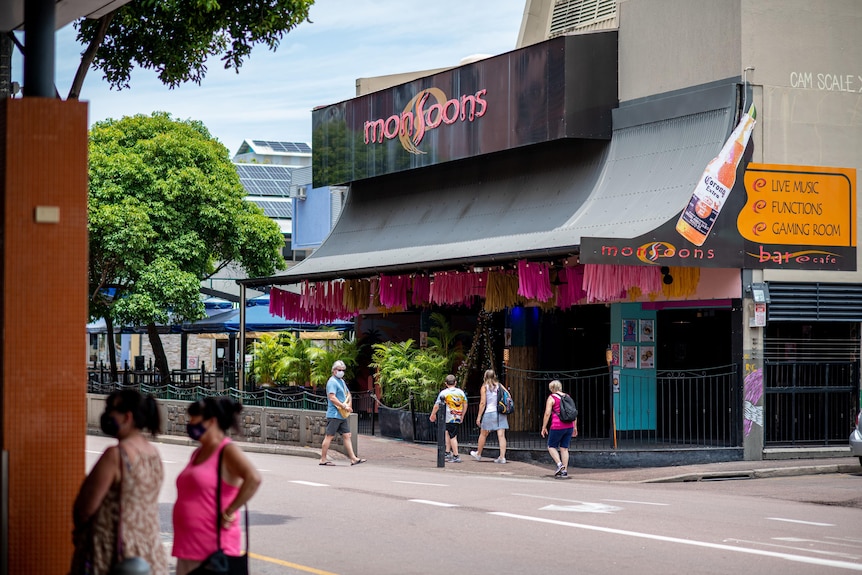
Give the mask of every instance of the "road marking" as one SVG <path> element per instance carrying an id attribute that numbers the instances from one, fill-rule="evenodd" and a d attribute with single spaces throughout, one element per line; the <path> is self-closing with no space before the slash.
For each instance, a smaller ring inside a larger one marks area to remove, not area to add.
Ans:
<path id="1" fill-rule="evenodd" d="M 248 552 L 248 556 L 254 559 L 292 568 L 297 570 L 315 574 L 316 575 L 337 575 L 337 574 L 311 567 L 285 561 L 278 559 L 265 556 L 250 552 Z"/>
<path id="2" fill-rule="evenodd" d="M 571 505 L 567 506 L 563 505 L 549 505 L 539 510 L 556 511 L 582 512 L 584 513 L 612 513 L 623 510 L 622 508 L 598 503 L 581 502 L 579 505 Z"/>
<path id="3" fill-rule="evenodd" d="M 516 496 L 557 501 L 562 501 L 576 505 L 550 505 L 539 509 L 541 510 L 558 511 L 586 512 L 597 513 L 610 513 L 623 510 L 621 508 L 602 504 L 569 499 L 528 494 L 515 493 L 512 495 Z"/>
<path id="4" fill-rule="evenodd" d="M 298 480 L 291 480 L 289 482 L 307 486 L 318 487 L 327 487 L 330 485 L 326 484 L 318 483 L 306 481 Z"/>
<path id="5" fill-rule="evenodd" d="M 670 504 L 664 503 L 649 502 L 629 500 L 606 499 L 602 499 L 602 501 L 614 502 L 623 503 L 627 503 L 644 505 L 663 506 L 667 506 Z"/>
<path id="6" fill-rule="evenodd" d="M 433 483 L 406 481 L 393 480 L 394 483 L 407 484 L 415 485 L 432 486 L 446 487 L 449 485 L 445 484 Z"/>
<path id="7" fill-rule="evenodd" d="M 834 524 L 826 523 L 812 522 L 800 520 L 791 519 L 775 517 L 768 517 L 765 519 L 770 520 L 794 523 L 816 526 L 826 526 L 830 527 L 835 526 Z"/>
<path id="8" fill-rule="evenodd" d="M 791 549 L 824 555 L 826 555 L 848 559 L 858 560 L 859 556 L 858 554 L 836 552 L 816 549 L 809 546 L 803 546 L 783 545 L 761 541 L 746 540 L 732 538 L 723 540 L 725 541 L 742 543 L 765 546 Z M 814 540 L 807 540 L 808 542 L 819 543 Z"/>
<path id="9" fill-rule="evenodd" d="M 862 564 L 796 555 L 700 541 L 604 527 L 569 522 L 551 519 L 512 514 L 503 512 L 489 512 L 489 514 L 497 516 L 588 530 L 652 540 L 702 547 L 726 551 L 771 557 L 795 562 L 846 569 L 856 571 L 862 571 Z"/>
<path id="10" fill-rule="evenodd" d="M 455 504 L 441 502 L 437 502 L 428 500 L 416 499 L 411 499 L 407 501 L 418 503 L 442 507 L 459 507 L 459 505 Z"/>

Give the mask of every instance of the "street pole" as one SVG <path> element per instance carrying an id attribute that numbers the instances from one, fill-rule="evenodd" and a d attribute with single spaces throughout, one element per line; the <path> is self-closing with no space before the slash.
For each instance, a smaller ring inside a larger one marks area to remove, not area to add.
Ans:
<path id="1" fill-rule="evenodd" d="M 437 424 L 437 468 L 445 468 L 445 438 L 446 428 L 445 424 L 446 418 L 446 407 L 445 402 L 441 400 L 438 404 L 438 408 L 436 420 Z"/>
<path id="2" fill-rule="evenodd" d="M 614 399 L 613 363 L 613 348 L 609 345 L 606 350 L 606 361 L 609 372 L 609 398 L 610 420 L 610 438 L 613 444 L 613 448 L 617 450 L 617 444 L 615 418 Z"/>

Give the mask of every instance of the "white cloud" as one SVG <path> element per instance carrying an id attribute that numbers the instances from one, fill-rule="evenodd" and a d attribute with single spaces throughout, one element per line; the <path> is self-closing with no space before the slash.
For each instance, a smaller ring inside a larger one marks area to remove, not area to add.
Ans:
<path id="1" fill-rule="evenodd" d="M 413 0 L 317 0 L 310 10 L 310 20 L 286 35 L 275 54 L 262 47 L 256 49 L 237 74 L 224 69 L 218 58 L 208 63 L 209 71 L 200 86 L 190 84 L 171 90 L 161 84 L 153 72 L 140 70 L 133 71 L 130 90 L 111 91 L 98 72 L 90 69 L 80 97 L 90 103 L 90 122 L 166 110 L 179 119 L 199 119 L 233 154 L 244 138 L 311 142 L 311 108 L 353 98 L 356 78 L 369 77 L 457 65 L 462 58 L 476 53 L 499 54 L 515 48 L 525 0 L 439 0 L 430 3 Z M 70 25 L 57 33 L 57 86 L 61 95 L 66 96 L 83 48 L 75 42 L 75 32 Z M 15 79 L 21 81 L 20 56 L 13 61 Z"/>

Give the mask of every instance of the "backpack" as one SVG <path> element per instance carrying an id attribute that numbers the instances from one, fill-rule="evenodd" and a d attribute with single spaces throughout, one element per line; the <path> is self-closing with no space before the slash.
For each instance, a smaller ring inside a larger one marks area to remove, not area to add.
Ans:
<path id="1" fill-rule="evenodd" d="M 566 423 L 573 422 L 578 419 L 578 411 L 574 401 L 570 395 L 556 394 L 560 399 L 560 406 L 559 417 L 561 421 Z"/>
<path id="2" fill-rule="evenodd" d="M 497 412 L 503 414 L 511 414 L 515 412 L 514 403 L 511 394 L 500 384 L 498 384 L 498 397 Z"/>

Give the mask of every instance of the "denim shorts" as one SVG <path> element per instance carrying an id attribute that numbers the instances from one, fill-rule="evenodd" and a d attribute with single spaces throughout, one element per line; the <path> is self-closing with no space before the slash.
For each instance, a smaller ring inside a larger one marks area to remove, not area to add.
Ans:
<path id="1" fill-rule="evenodd" d="M 481 420 L 480 429 L 492 431 L 499 429 L 509 429 L 507 418 L 505 414 L 499 414 L 499 412 L 487 412 L 486 410 Z"/>
<path id="2" fill-rule="evenodd" d="M 568 449 L 572 438 L 573 427 L 568 428 L 560 429 L 550 429 L 548 436 L 548 447 L 557 449 L 562 448 Z"/>

